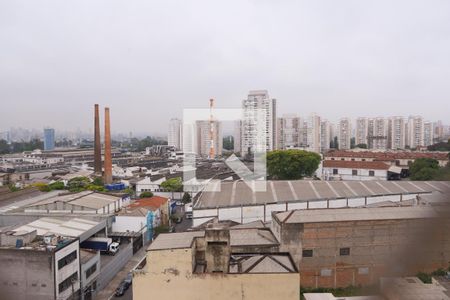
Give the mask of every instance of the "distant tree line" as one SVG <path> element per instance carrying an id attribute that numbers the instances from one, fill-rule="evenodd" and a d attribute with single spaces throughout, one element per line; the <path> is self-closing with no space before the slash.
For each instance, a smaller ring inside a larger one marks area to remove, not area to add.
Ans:
<path id="1" fill-rule="evenodd" d="M 429 151 L 450 151 L 450 139 L 446 142 L 441 142 L 431 145 L 427 147 Z"/>
<path id="2" fill-rule="evenodd" d="M 19 142 L 13 142 L 9 144 L 4 140 L 0 140 L 0 154 L 5 154 L 20 153 L 26 151 L 32 151 L 36 149 L 43 149 L 44 147 L 43 141 L 42 141 L 38 139 L 33 139 L 28 142 L 23 141 Z"/>
<path id="3" fill-rule="evenodd" d="M 127 148 L 132 151 L 138 151 L 140 152 L 145 151 L 146 147 L 151 147 L 157 145 L 167 145 L 167 141 L 162 140 L 154 137 L 148 136 L 142 139 L 135 138 L 131 138 L 130 140 L 125 142 L 121 142 L 113 141 L 112 145 L 120 147 Z"/>

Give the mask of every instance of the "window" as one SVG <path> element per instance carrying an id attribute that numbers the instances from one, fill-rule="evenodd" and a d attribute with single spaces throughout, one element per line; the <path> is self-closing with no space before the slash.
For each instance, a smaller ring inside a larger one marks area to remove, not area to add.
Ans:
<path id="1" fill-rule="evenodd" d="M 355 161 L 354 157 L 353 159 L 352 157 L 351 161 Z"/>
<path id="2" fill-rule="evenodd" d="M 369 176 L 375 176 L 375 172 L 371 170 L 370 172 L 369 170 Z"/>
<path id="3" fill-rule="evenodd" d="M 78 279 L 78 273 L 76 272 L 70 276 L 60 283 L 58 287 L 59 293 L 61 293 L 66 290 L 74 284 Z"/>
<path id="4" fill-rule="evenodd" d="M 338 169 L 333 169 L 333 175 L 337 175 L 338 173 Z"/>
<path id="5" fill-rule="evenodd" d="M 367 267 L 362 267 L 358 268 L 358 274 L 361 275 L 365 275 L 369 274 L 369 268 Z"/>
<path id="6" fill-rule="evenodd" d="M 358 171 L 356 170 L 352 170 L 352 175 L 354 176 L 358 175 Z"/>
<path id="7" fill-rule="evenodd" d="M 313 257 L 313 250 L 311 249 L 306 249 L 302 251 L 302 257 Z"/>
<path id="8" fill-rule="evenodd" d="M 334 161 L 336 159 L 332 158 L 330 159 Z"/>
<path id="9" fill-rule="evenodd" d="M 77 249 L 66 256 L 62 258 L 58 261 L 58 269 L 60 269 L 69 264 L 75 260 L 77 259 Z"/>
<path id="10" fill-rule="evenodd" d="M 346 248 L 340 248 L 340 256 L 346 256 L 350 255 L 350 248 L 348 247 L 344 247 Z"/>
<path id="11" fill-rule="evenodd" d="M 346 158 L 341 158 L 341 161 L 344 161 L 345 159 Z"/>
<path id="12" fill-rule="evenodd" d="M 93 274 L 96 272 L 97 268 L 97 264 L 92 265 L 90 268 L 88 268 L 85 273 L 86 274 L 86 278 L 88 278 Z"/>
<path id="13" fill-rule="evenodd" d="M 366 161 L 366 159 L 362 159 L 362 161 Z"/>
<path id="14" fill-rule="evenodd" d="M 321 269 L 321 271 L 320 275 L 323 277 L 328 277 L 332 275 L 332 270 L 330 269 Z"/>

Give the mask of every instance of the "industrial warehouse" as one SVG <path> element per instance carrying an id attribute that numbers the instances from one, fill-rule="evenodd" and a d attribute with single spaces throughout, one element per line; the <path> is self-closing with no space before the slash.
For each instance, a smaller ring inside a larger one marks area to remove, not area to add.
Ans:
<path id="1" fill-rule="evenodd" d="M 450 182 L 402 181 L 301 181 L 267 181 L 266 192 L 252 192 L 248 182 L 240 181 L 210 183 L 216 186 L 220 185 L 220 191 L 205 191 L 198 195 L 193 208 L 193 225 L 197 226 L 214 218 L 220 221 L 227 220 L 244 223 L 260 220 L 264 222 L 270 221 L 272 212 L 286 211 L 300 209 L 331 208 L 356 207 L 375 204 L 387 201 L 392 202 L 399 202 L 416 199 L 418 195 L 437 193 L 450 193 Z"/>

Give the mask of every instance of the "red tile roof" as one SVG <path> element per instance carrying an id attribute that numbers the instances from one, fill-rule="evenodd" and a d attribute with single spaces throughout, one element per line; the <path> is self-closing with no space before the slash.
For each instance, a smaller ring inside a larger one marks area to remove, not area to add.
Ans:
<path id="1" fill-rule="evenodd" d="M 140 207 L 155 208 L 155 209 L 159 208 L 163 205 L 167 203 L 168 199 L 168 198 L 157 196 L 152 196 L 154 197 L 146 198 L 142 198 L 137 200 L 131 204 L 130 203 L 130 208 L 136 207 Z"/>
<path id="2" fill-rule="evenodd" d="M 332 150 L 325 154 L 325 157 L 340 157 L 363 158 L 372 158 L 378 161 L 393 161 L 399 159 L 411 159 L 411 160 L 419 158 L 433 158 L 439 160 L 448 160 L 448 153 L 444 152 L 426 152 L 404 151 L 388 151 L 384 152 L 366 151 L 356 151 L 336 150 Z"/>
<path id="3" fill-rule="evenodd" d="M 352 161 L 330 160 L 324 160 L 323 163 L 323 167 L 328 168 L 337 168 L 358 169 L 383 170 L 388 170 L 390 166 L 387 164 L 380 161 Z"/>

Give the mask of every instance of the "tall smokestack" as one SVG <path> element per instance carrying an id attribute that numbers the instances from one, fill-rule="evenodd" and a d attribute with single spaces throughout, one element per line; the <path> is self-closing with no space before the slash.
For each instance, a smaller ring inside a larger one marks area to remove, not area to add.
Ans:
<path id="1" fill-rule="evenodd" d="M 111 148 L 111 144 L 110 123 L 110 114 L 109 109 L 107 106 L 105 109 L 105 140 L 104 161 L 104 184 L 108 184 L 112 183 L 112 167 Z"/>
<path id="2" fill-rule="evenodd" d="M 102 167 L 101 148 L 100 131 L 99 110 L 99 105 L 95 103 L 94 124 L 94 171 L 97 175 L 101 175 L 102 173 Z"/>

